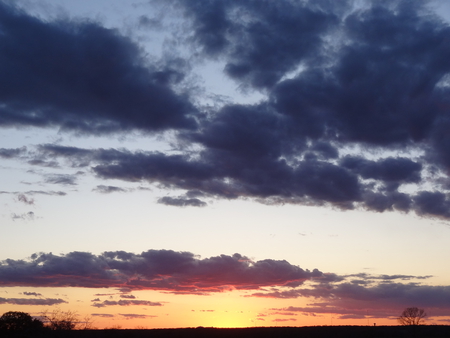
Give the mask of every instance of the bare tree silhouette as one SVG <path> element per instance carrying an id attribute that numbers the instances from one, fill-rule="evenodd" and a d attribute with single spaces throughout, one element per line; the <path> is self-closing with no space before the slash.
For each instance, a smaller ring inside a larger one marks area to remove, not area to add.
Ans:
<path id="1" fill-rule="evenodd" d="M 58 308 L 51 312 L 45 311 L 41 314 L 48 322 L 47 326 L 52 330 L 71 330 L 75 329 L 79 323 L 79 316 L 77 312 L 71 311 L 63 311 Z"/>
<path id="2" fill-rule="evenodd" d="M 402 325 L 420 325 L 421 321 L 427 316 L 424 309 L 420 309 L 416 307 L 409 307 L 404 310 L 401 315 L 398 319 L 398 322 Z"/>

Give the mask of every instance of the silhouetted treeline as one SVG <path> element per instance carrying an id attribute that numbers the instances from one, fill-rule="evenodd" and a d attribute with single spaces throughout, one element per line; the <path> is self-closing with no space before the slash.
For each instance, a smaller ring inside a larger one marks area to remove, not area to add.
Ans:
<path id="1" fill-rule="evenodd" d="M 287 338 L 291 337 L 300 338 L 386 338 L 450 338 L 450 326 L 425 325 L 412 327 L 398 326 L 379 326 L 375 327 L 363 326 L 339 326 L 305 327 L 243 328 L 233 329 L 203 328 L 167 329 L 129 330 L 85 330 L 63 331 L 50 331 L 30 332 L 24 333 L 19 336 L 13 335 L 9 337 L 38 338 L 154 338 L 257 338 Z"/>

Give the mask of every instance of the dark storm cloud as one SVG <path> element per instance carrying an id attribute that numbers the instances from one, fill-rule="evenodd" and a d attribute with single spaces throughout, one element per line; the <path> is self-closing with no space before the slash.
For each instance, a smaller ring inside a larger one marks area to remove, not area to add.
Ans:
<path id="1" fill-rule="evenodd" d="M 394 158 L 390 157 L 377 161 L 370 161 L 363 158 L 346 156 L 341 161 L 342 166 L 360 175 L 361 178 L 366 179 L 374 179 L 386 182 L 394 182 L 398 184 L 405 183 L 418 183 L 421 179 L 420 174 L 422 167 L 421 163 L 414 162 L 409 159 L 403 158 Z"/>
<path id="2" fill-rule="evenodd" d="M 1 298 L 0 296 L 0 304 L 24 305 L 30 305 L 49 306 L 58 304 L 67 303 L 67 302 L 61 299 L 54 299 L 50 298 L 42 299 L 38 299 L 16 298 Z"/>
<path id="3" fill-rule="evenodd" d="M 448 218 L 450 217 L 450 200 L 448 199 L 448 195 L 441 192 L 435 192 L 421 191 L 415 198 L 415 203 L 417 207 L 418 214 L 423 215 L 429 215 L 442 216 Z"/>
<path id="4" fill-rule="evenodd" d="M 254 290 L 262 287 L 282 285 L 293 287 L 303 284 L 306 280 L 323 277 L 323 273 L 316 269 L 312 271 L 304 270 L 285 261 L 279 261 L 270 259 L 253 262 L 246 257 L 238 254 L 231 256 L 224 255 L 202 259 L 198 258 L 191 253 L 162 250 L 150 250 L 139 254 L 135 254 L 122 251 L 112 252 L 106 252 L 98 256 L 84 252 L 72 252 L 66 255 L 58 256 L 51 254 L 33 254 L 29 260 L 6 260 L 0 263 L 0 285 L 4 286 L 105 287 L 129 288 L 133 290 L 143 290 L 147 289 L 178 293 L 203 293 L 218 292 L 235 289 L 245 289 Z M 136 305 L 142 301 L 122 299 L 118 301 L 112 301 L 96 302 L 94 306 L 102 307 L 109 305 Z"/>
<path id="5" fill-rule="evenodd" d="M 313 5 L 307 2 L 275 1 L 266 0 L 260 1 L 231 1 L 227 0 L 211 1 L 193 1 L 179 0 L 178 3 L 182 5 L 187 16 L 192 19 L 194 41 L 202 47 L 204 53 L 210 57 L 222 57 L 226 58 L 225 73 L 232 78 L 247 83 L 257 88 L 271 87 L 288 72 L 293 70 L 303 62 L 316 57 L 322 43 L 322 37 L 338 23 L 338 19 L 333 13 L 322 10 L 317 4 Z"/>
<path id="6" fill-rule="evenodd" d="M 195 109 L 187 98 L 176 94 L 164 81 L 160 81 L 161 76 L 167 73 L 174 74 L 176 70 L 147 67 L 142 51 L 128 38 L 120 35 L 117 31 L 105 28 L 94 22 L 84 21 L 60 21 L 46 22 L 31 16 L 16 7 L 10 2 L 0 1 L 0 126 L 56 126 L 64 129 L 88 133 L 103 133 L 126 130 L 132 128 L 151 131 L 173 128 L 193 128 L 197 124 L 190 114 L 195 113 Z"/>
<path id="7" fill-rule="evenodd" d="M 231 1 L 174 0 L 170 3 L 183 12 L 190 30 L 185 30 L 184 42 L 194 44 L 195 58 L 211 58 L 225 64 L 224 73 L 246 89 L 260 91 L 265 97 L 258 103 L 245 105 L 231 102 L 207 109 L 192 122 L 196 110 L 187 96 L 175 94 L 170 85 L 182 82 L 184 74 L 176 70 L 147 65 L 138 46 L 125 37 L 91 22 L 60 21 L 42 22 L 0 1 L 0 58 L 0 93 L 0 123 L 4 126 L 18 125 L 53 126 L 93 133 L 137 129 L 145 131 L 172 129 L 178 146 L 175 153 L 132 151 L 124 149 L 85 149 L 48 144 L 39 146 L 34 154 L 28 153 L 32 164 L 59 165 L 59 158 L 72 167 L 88 167 L 100 178 L 137 182 L 146 181 L 168 189 L 182 189 L 188 192 L 185 196 L 159 198 L 158 202 L 168 205 L 204 205 L 201 196 L 228 198 L 250 198 L 268 204 L 296 203 L 307 205 L 329 205 L 344 209 L 360 208 L 380 212 L 388 211 L 413 212 L 428 217 L 450 218 L 449 186 L 441 183 L 450 165 L 450 99 L 450 26 L 427 9 L 428 2 L 419 0 L 369 1 L 359 7 L 352 1 L 285 1 L 253 0 Z M 1 156 L 9 158 L 26 155 L 21 149 L 0 150 Z M 74 178 L 55 176 L 50 182 L 75 183 Z M 196 196 L 187 195 L 191 191 L 199 192 Z"/>
<path id="8" fill-rule="evenodd" d="M 288 202 L 318 205 L 329 203 L 344 209 L 352 209 L 359 205 L 371 210 L 382 212 L 386 210 L 415 211 L 421 215 L 447 217 L 445 206 L 450 203 L 444 194 L 440 194 L 439 207 L 432 202 L 428 208 L 422 196 L 431 195 L 438 199 L 437 193 L 422 191 L 415 195 L 400 192 L 396 190 L 404 183 L 418 183 L 421 179 L 422 165 L 407 158 L 387 158 L 374 161 L 358 157 L 344 156 L 338 164 L 322 160 L 324 157 L 334 159 L 337 153 L 334 147 L 326 143 L 315 143 L 309 146 L 299 140 L 297 149 L 303 147 L 307 152 L 304 160 L 294 160 L 295 156 L 291 156 L 294 165 L 278 157 L 294 151 L 283 135 L 268 123 L 263 127 L 253 130 L 250 117 L 240 116 L 240 123 L 235 123 L 220 115 L 220 121 L 213 120 L 210 124 L 211 131 L 206 131 L 201 135 L 192 134 L 183 136 L 199 142 L 208 147 L 193 158 L 189 155 L 168 155 L 158 152 L 131 152 L 126 150 L 108 149 L 89 150 L 80 148 L 48 145 L 41 145 L 39 149 L 43 156 L 68 159 L 74 167 L 90 165 L 98 176 L 105 179 L 117 179 L 134 182 L 144 181 L 161 183 L 163 187 L 183 189 L 187 190 L 186 196 L 161 198 L 157 201 L 166 205 L 185 206 L 203 206 L 204 202 L 194 196 L 210 195 L 227 198 L 250 197 L 263 199 L 267 202 L 282 203 Z M 376 190 L 368 184 L 362 183 L 361 179 L 371 179 L 381 183 L 384 188 Z M 247 142 L 245 138 L 250 136 L 251 140 Z M 256 145 L 248 145 L 253 141 Z"/>

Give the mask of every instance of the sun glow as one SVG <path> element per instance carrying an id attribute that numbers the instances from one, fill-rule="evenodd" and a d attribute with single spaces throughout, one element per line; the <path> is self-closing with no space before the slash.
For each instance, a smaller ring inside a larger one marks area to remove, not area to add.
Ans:
<path id="1" fill-rule="evenodd" d="M 221 314 L 216 316 L 210 320 L 210 325 L 209 326 L 219 328 L 239 328 L 253 326 L 251 322 L 250 318 L 241 313 L 232 314 L 228 313 L 224 313 L 226 314 Z"/>

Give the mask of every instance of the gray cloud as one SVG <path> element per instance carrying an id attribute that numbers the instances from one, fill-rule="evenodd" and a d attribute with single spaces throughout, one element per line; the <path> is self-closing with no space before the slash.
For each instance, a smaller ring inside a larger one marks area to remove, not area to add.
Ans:
<path id="1" fill-rule="evenodd" d="M 77 180 L 76 176 L 72 175 L 64 174 L 49 174 L 51 175 L 46 175 L 45 179 L 45 183 L 55 184 L 66 185 L 77 185 L 76 180 Z"/>
<path id="2" fill-rule="evenodd" d="M 30 220 L 30 221 L 35 219 L 35 215 L 34 212 L 30 211 L 29 212 L 20 214 L 12 213 L 11 215 L 11 219 L 14 220 Z"/>
<path id="3" fill-rule="evenodd" d="M 26 291 L 22 293 L 25 295 L 30 296 L 34 296 L 39 297 L 37 296 L 42 296 L 42 294 L 34 292 L 26 292 Z"/>
<path id="4" fill-rule="evenodd" d="M 23 147 L 19 148 L 0 148 L 0 158 L 6 159 L 10 159 L 19 157 L 22 154 L 26 152 L 27 148 L 26 147 Z"/>
<path id="5" fill-rule="evenodd" d="M 98 317 L 108 318 L 112 318 L 116 316 L 112 314 L 104 314 L 92 313 L 91 316 Z"/>
<path id="6" fill-rule="evenodd" d="M 34 199 L 28 197 L 24 194 L 19 194 L 17 197 L 18 201 L 19 201 L 25 204 L 30 205 L 34 205 Z"/>
<path id="7" fill-rule="evenodd" d="M 119 313 L 119 315 L 125 317 L 127 319 L 138 319 L 149 318 L 153 318 L 158 317 L 153 315 L 135 314 L 123 314 Z"/>
<path id="8" fill-rule="evenodd" d="M 42 299 L 14 298 L 1 298 L 0 296 L 0 304 L 24 305 L 32 305 L 49 306 L 58 304 L 67 303 L 67 302 L 61 299 L 56 299 L 50 298 Z"/>
<path id="9" fill-rule="evenodd" d="M 166 196 L 159 199 L 158 198 L 158 203 L 167 205 L 172 206 L 176 206 L 183 207 L 188 206 L 203 207 L 207 205 L 208 204 L 204 202 L 199 199 L 195 198 L 191 198 L 179 197 L 177 198 Z"/>
<path id="10" fill-rule="evenodd" d="M 92 190 L 103 194 L 107 194 L 115 192 L 126 192 L 126 190 L 125 189 L 113 186 L 98 185 L 97 187 Z"/>
<path id="11" fill-rule="evenodd" d="M 275 289 L 271 291 L 254 293 L 249 296 L 272 298 L 291 299 L 302 297 L 312 298 L 316 300 L 304 307 L 292 306 L 280 309 L 271 309 L 273 310 L 293 312 L 300 312 L 308 314 L 339 314 L 341 319 L 349 318 L 384 317 L 396 318 L 403 309 L 411 304 L 428 310 L 430 316 L 447 316 L 449 310 L 450 292 L 450 286 L 424 285 L 416 282 L 402 283 L 393 281 L 397 279 L 408 281 L 412 279 L 422 280 L 429 277 L 425 276 L 383 275 L 379 276 L 372 276 L 363 274 L 350 275 L 334 282 L 315 283 L 309 287 L 295 288 L 288 290 L 281 290 Z M 352 279 L 359 276 L 361 279 Z"/>

